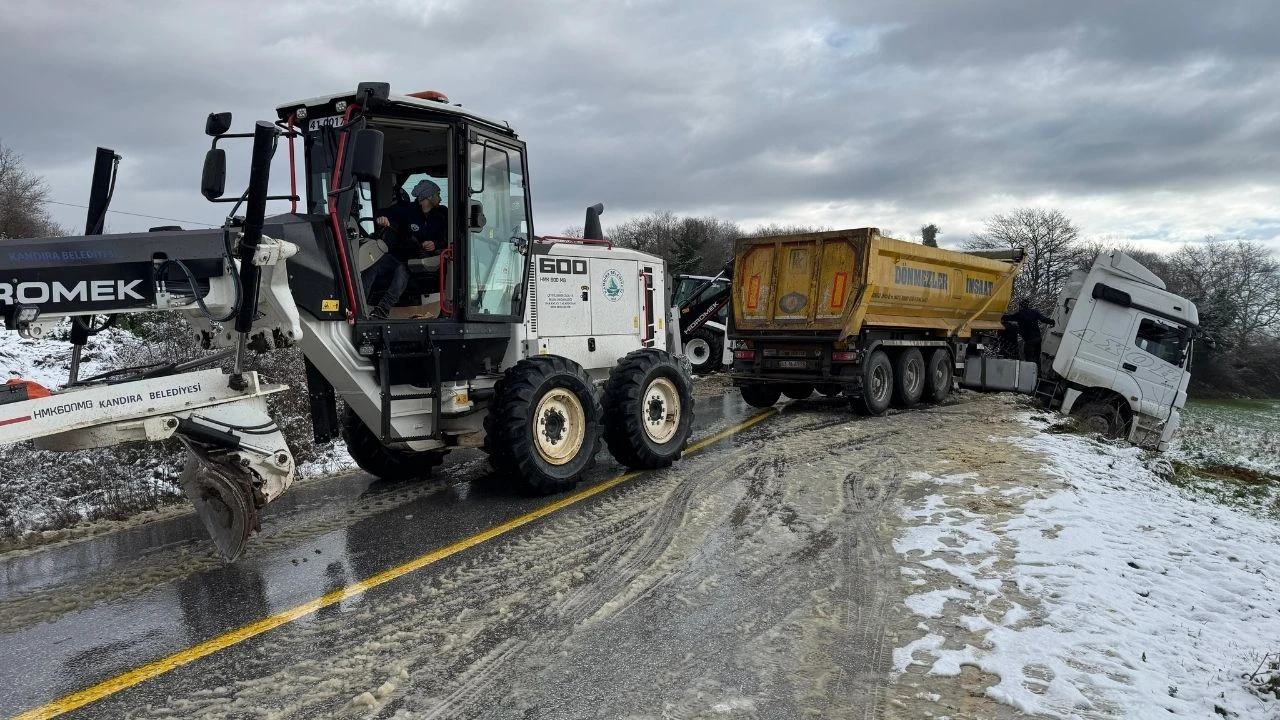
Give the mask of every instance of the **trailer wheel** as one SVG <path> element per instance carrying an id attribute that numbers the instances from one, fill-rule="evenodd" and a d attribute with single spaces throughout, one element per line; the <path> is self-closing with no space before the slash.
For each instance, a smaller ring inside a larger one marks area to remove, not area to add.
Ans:
<path id="1" fill-rule="evenodd" d="M 383 480 L 397 481 L 428 477 L 432 469 L 441 464 L 447 451 L 431 451 L 417 452 L 388 447 L 383 444 L 377 434 L 370 430 L 355 412 L 349 407 L 345 407 L 341 416 L 341 436 L 352 458 L 361 469 Z"/>
<path id="2" fill-rule="evenodd" d="M 523 360 L 508 370 L 495 387 L 494 401 L 484 420 L 485 448 L 495 469 L 512 477 L 525 489 L 538 494 L 549 494 L 570 489 L 590 464 L 599 449 L 602 433 L 600 404 L 589 376 L 577 363 L 559 356 L 538 356 Z"/>
<path id="3" fill-rule="evenodd" d="M 795 383 L 782 386 L 782 394 L 791 399 L 796 400 L 803 400 L 808 398 L 814 393 L 814 386 L 810 384 Z"/>
<path id="4" fill-rule="evenodd" d="M 611 370 L 604 392 L 604 440 L 614 458 L 627 467 L 637 469 L 655 469 L 669 466 L 681 456 L 692 430 L 694 402 L 692 380 L 675 358 L 665 351 L 654 349 L 640 349 L 629 354 Z"/>
<path id="5" fill-rule="evenodd" d="M 936 348 L 930 355 L 926 367 L 925 400 L 934 403 L 942 403 L 949 397 L 953 383 L 953 366 L 950 353 L 945 348 Z"/>
<path id="6" fill-rule="evenodd" d="M 701 328 L 690 336 L 684 343 L 684 351 L 689 360 L 693 372 L 700 375 L 710 373 L 719 369 L 722 365 L 723 344 L 722 337 L 717 337 L 717 333 L 707 328 Z"/>
<path id="7" fill-rule="evenodd" d="M 861 391 L 857 396 L 850 397 L 850 403 L 856 413 L 874 416 L 882 415 L 887 411 L 893 394 L 894 382 L 894 374 L 892 364 L 883 350 L 876 350 L 870 354 L 863 366 L 863 379 Z"/>
<path id="8" fill-rule="evenodd" d="M 775 385 L 763 384 L 741 385 L 740 390 L 743 400 L 748 404 L 757 408 L 769 408 L 778 402 L 782 391 Z"/>
<path id="9" fill-rule="evenodd" d="M 815 386 L 815 390 L 820 394 L 826 397 L 834 397 L 843 392 L 843 386 L 836 384 L 820 384 Z"/>
<path id="10" fill-rule="evenodd" d="M 894 385 L 892 401 L 895 407 L 904 408 L 910 408 L 918 404 L 923 395 L 926 379 L 926 371 L 922 353 L 918 348 L 908 347 L 898 352 L 894 358 Z"/>

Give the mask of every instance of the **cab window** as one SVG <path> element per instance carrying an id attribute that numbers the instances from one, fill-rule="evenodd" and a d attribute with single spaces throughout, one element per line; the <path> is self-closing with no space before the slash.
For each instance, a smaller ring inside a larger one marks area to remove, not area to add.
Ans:
<path id="1" fill-rule="evenodd" d="M 1186 333 L 1182 328 L 1162 323 L 1145 317 L 1140 323 L 1135 340 L 1136 347 L 1166 362 L 1179 367 L 1184 359 L 1184 354 L 1187 344 Z"/>

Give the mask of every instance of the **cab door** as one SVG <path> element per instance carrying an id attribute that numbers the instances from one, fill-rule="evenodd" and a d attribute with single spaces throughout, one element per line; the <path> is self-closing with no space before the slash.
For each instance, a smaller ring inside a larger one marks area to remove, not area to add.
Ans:
<path id="1" fill-rule="evenodd" d="M 1135 325 L 1132 342 L 1121 362 L 1120 372 L 1131 375 L 1141 390 L 1141 413 L 1155 417 L 1168 418 L 1170 408 L 1177 393 L 1184 373 L 1183 368 L 1187 341 L 1185 328 L 1169 321 L 1149 315 L 1139 314 Z"/>

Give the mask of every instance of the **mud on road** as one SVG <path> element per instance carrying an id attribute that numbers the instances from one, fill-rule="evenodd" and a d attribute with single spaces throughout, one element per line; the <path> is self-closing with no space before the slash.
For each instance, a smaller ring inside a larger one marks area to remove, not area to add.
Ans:
<path id="1" fill-rule="evenodd" d="M 902 506 L 938 490 L 927 478 L 949 473 L 980 472 L 986 481 L 1024 482 L 1035 474 L 1035 458 L 1020 458 L 1012 447 L 974 441 L 991 422 L 1006 434 L 1019 433 L 1006 399 L 966 395 L 957 403 L 870 419 L 852 417 L 840 401 L 813 400 L 785 405 L 782 414 L 663 471 L 650 473 L 521 530 L 84 708 L 84 716 L 158 717 L 649 718 L 719 717 L 764 718 L 919 718 L 930 714 L 997 718 L 1015 713 L 982 697 L 994 679 L 968 669 L 951 678 L 893 672 L 893 650 L 924 634 L 903 602 L 922 582 L 944 587 L 948 578 L 907 570 L 893 543 L 903 521 Z"/>

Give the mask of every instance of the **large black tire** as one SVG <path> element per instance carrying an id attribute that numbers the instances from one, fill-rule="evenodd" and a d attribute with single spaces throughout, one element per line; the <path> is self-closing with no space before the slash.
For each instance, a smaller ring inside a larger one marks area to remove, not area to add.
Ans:
<path id="1" fill-rule="evenodd" d="M 782 386 L 782 394 L 791 399 L 796 400 L 803 400 L 808 398 L 814 393 L 814 388 L 813 384 L 793 383 Z"/>
<path id="2" fill-rule="evenodd" d="M 874 350 L 863 364 L 863 381 L 861 391 L 848 399 L 855 413 L 873 416 L 883 415 L 887 410 L 892 399 L 894 384 L 894 374 L 892 364 L 883 350 Z"/>
<path id="3" fill-rule="evenodd" d="M 1095 432 L 1111 439 L 1121 439 L 1128 436 L 1128 420 L 1121 410 L 1118 402 L 1096 399 L 1082 404 L 1073 409 L 1071 414 L 1081 425 L 1085 429 L 1091 432 Z"/>
<path id="4" fill-rule="evenodd" d="M 901 350 L 894 359 L 894 382 L 893 403 L 896 407 L 905 408 L 910 408 L 918 404 L 923 394 L 926 382 L 926 369 L 922 353 L 918 348 L 908 347 Z"/>
<path id="5" fill-rule="evenodd" d="M 768 408 L 777 403 L 781 395 L 781 390 L 777 385 L 769 384 L 754 384 L 741 386 L 740 391 L 743 399 L 747 404 L 757 408 Z"/>
<path id="6" fill-rule="evenodd" d="M 536 356 L 521 361 L 507 371 L 495 387 L 494 401 L 483 422 L 486 435 L 484 447 L 494 468 L 509 477 L 521 488 L 536 494 L 551 494 L 572 488 L 593 460 L 600 447 L 602 432 L 600 403 L 589 376 L 577 363 L 559 356 Z"/>
<path id="7" fill-rule="evenodd" d="M 944 348 L 936 348 L 930 353 L 926 366 L 926 378 L 924 396 L 925 400 L 932 403 L 942 403 L 948 398 L 953 386 L 953 362 L 949 351 Z"/>
<path id="8" fill-rule="evenodd" d="M 677 360 L 665 351 L 647 348 L 630 352 L 611 372 L 604 391 L 604 440 L 610 452 L 617 461 L 632 469 L 651 469 L 667 467 L 680 457 L 692 432 L 694 400 L 692 379 Z"/>
<path id="9" fill-rule="evenodd" d="M 352 458 L 361 469 L 383 480 L 398 481 L 429 477 L 433 468 L 441 464 L 447 451 L 431 451 L 417 452 L 388 447 L 383 444 L 377 434 L 370 430 L 351 408 L 345 407 L 341 416 L 341 436 Z"/>
<path id="10" fill-rule="evenodd" d="M 704 327 L 695 332 L 684 341 L 684 351 L 689 360 L 693 374 L 703 375 L 713 372 L 721 368 L 723 353 L 723 335 L 709 328 Z"/>

